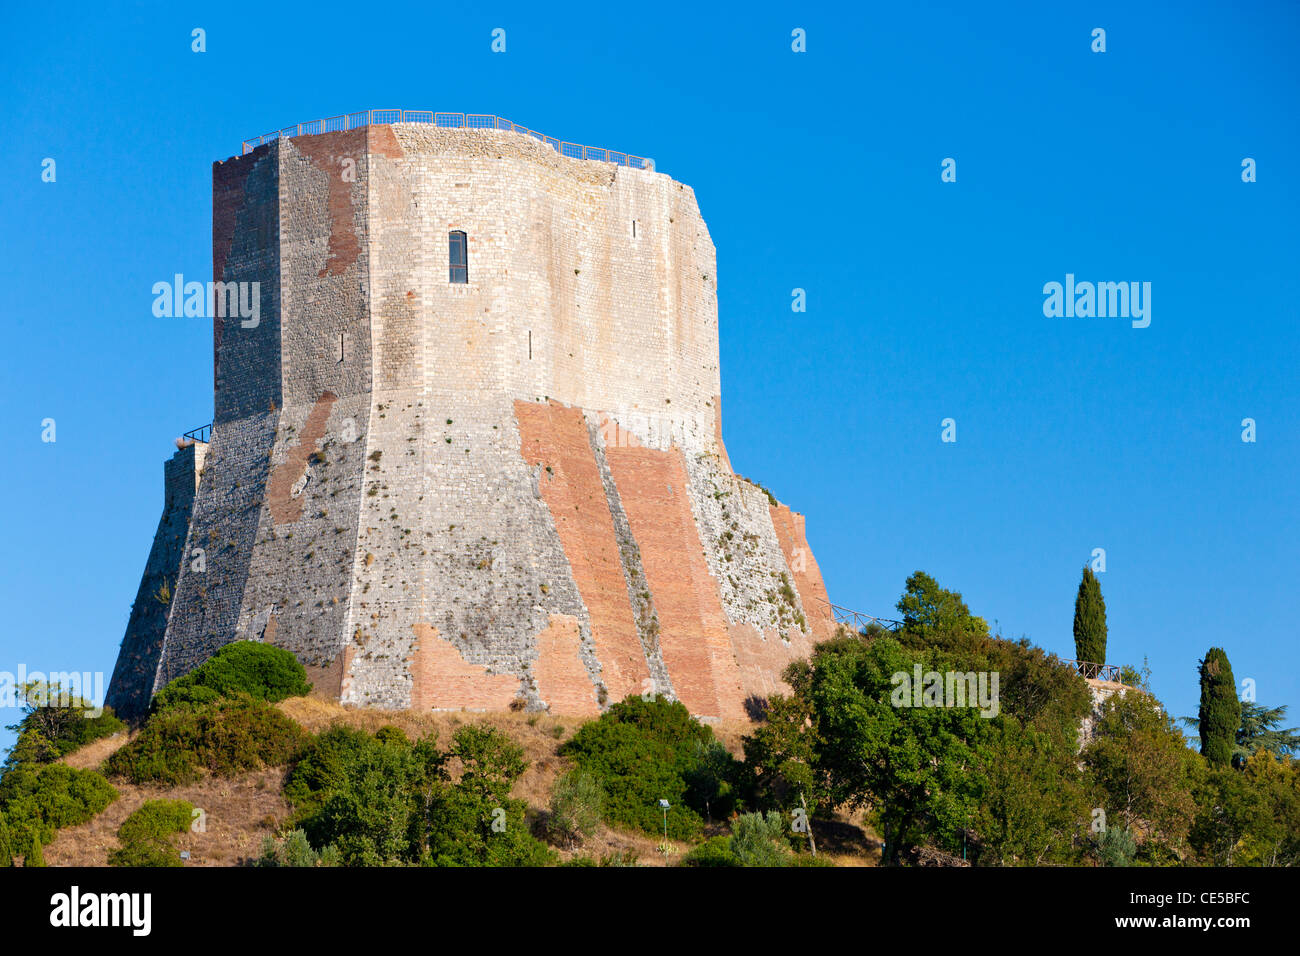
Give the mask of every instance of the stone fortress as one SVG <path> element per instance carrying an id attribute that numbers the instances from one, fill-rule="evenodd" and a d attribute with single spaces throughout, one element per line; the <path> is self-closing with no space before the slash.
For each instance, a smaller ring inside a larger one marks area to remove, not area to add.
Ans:
<path id="1" fill-rule="evenodd" d="M 715 250 L 691 189 L 653 170 L 575 158 L 520 132 L 400 122 L 272 140 L 213 167 L 213 273 L 218 282 L 259 283 L 260 319 L 214 318 L 214 419 L 207 440 L 186 440 L 165 467 L 165 504 L 106 699 L 123 716 L 139 717 L 155 691 L 236 639 L 260 640 L 293 651 L 321 694 L 347 704 L 424 710 L 524 708 L 583 717 L 631 694 L 665 693 L 705 720 L 745 719 L 753 701 L 781 689 L 784 666 L 836 631 L 833 615 L 799 515 L 732 471 L 722 439 Z"/>

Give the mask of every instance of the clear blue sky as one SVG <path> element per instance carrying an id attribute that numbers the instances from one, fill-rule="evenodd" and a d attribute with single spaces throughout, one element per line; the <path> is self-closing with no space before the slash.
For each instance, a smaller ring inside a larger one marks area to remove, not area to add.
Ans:
<path id="1" fill-rule="evenodd" d="M 4 348 L 0 351 L 3 547 L 0 551 L 0 670 L 111 670 L 162 505 L 162 465 L 177 434 L 211 420 L 211 328 L 206 320 L 153 318 L 151 284 L 173 276 L 210 277 L 210 162 L 238 153 L 242 139 L 299 121 L 377 107 L 496 113 L 563 139 L 640 153 L 695 189 L 718 250 L 725 436 L 734 465 L 803 513 L 833 601 L 889 617 L 909 572 L 924 568 L 1005 633 L 1072 657 L 1071 608 L 1082 564 L 1103 546 L 1112 662 L 1152 662 L 1155 690 L 1177 715 L 1196 712 L 1196 662 L 1212 644 L 1226 648 L 1238 678 L 1254 677 L 1261 702 L 1288 705 L 1300 724 L 1300 642 L 1297 633 L 1300 309 L 1296 5 L 1121 4 L 757 4 L 722 12 L 704 4 L 156 4 L 113 10 L 102 4 L 8 4 L 2 17 L 5 149 L 0 150 Z M 1044 318 L 1042 286 L 1070 272 L 1082 280 L 1152 282 L 1152 325 L 1140 330 L 1121 319 Z M 943 158 L 957 159 L 957 183 L 940 183 Z M 1258 161 L 1258 183 L 1241 182 L 1242 158 Z M 207 53 L 190 52 L 192 28 L 207 30 Z M 1107 30 L 1107 52 L 1090 52 L 1092 28 Z M 807 313 L 790 311 L 793 288 L 807 289 Z M 1244 417 L 1257 420 L 1258 442 L 1239 440 Z M 507 53 L 490 52 L 493 28 L 506 29 Z M 957 443 L 939 441 L 945 417 L 957 420 Z M 793 28 L 807 30 L 807 53 L 790 51 Z M 41 182 L 43 158 L 56 159 L 57 183 Z M 40 441 L 44 418 L 56 419 L 57 443 Z"/>

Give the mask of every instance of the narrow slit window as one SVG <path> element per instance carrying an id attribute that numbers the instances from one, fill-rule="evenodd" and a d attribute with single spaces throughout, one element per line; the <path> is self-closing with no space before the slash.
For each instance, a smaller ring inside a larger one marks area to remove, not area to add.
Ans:
<path id="1" fill-rule="evenodd" d="M 464 231 L 452 231 L 449 235 L 449 250 L 450 282 L 464 284 L 468 282 L 467 269 L 467 237 Z"/>
<path id="2" fill-rule="evenodd" d="M 638 238 L 638 224 L 636 219 L 633 219 L 631 224 L 632 226 L 632 238 Z"/>
<path id="3" fill-rule="evenodd" d="M 339 340 L 338 361 L 342 364 L 345 360 L 345 333 L 340 333 Z"/>

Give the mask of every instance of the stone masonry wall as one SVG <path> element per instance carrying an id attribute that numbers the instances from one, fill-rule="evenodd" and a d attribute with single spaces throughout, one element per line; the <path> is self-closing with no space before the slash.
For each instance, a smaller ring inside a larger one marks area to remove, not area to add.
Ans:
<path id="1" fill-rule="evenodd" d="M 173 592 L 178 580 L 199 474 L 203 467 L 207 443 L 192 443 L 176 451 L 164 466 L 164 507 L 132 610 L 105 703 L 125 719 L 139 719 L 148 701 L 161 653 Z"/>

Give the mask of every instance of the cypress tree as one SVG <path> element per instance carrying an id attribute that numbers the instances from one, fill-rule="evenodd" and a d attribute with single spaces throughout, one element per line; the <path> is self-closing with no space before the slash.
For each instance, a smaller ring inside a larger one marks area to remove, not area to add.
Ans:
<path id="1" fill-rule="evenodd" d="M 24 867 L 45 867 L 41 843 L 38 834 L 33 832 L 31 840 L 31 847 L 24 859 Z"/>
<path id="2" fill-rule="evenodd" d="M 1241 710 L 1235 687 L 1235 681 L 1229 660 L 1223 648 L 1211 647 L 1199 666 L 1200 686 L 1200 700 L 1198 720 L 1202 754 L 1210 764 L 1225 767 L 1231 764 L 1235 743 L 1235 737 L 1241 721 Z"/>
<path id="3" fill-rule="evenodd" d="M 0 868 L 13 867 L 12 854 L 12 845 L 10 831 L 5 820 L 4 815 L 0 812 Z"/>
<path id="4" fill-rule="evenodd" d="M 1090 568 L 1085 565 L 1076 598 L 1073 631 L 1075 640 L 1077 660 L 1091 663 L 1104 664 L 1106 660 L 1107 631 L 1105 605 L 1098 580 Z"/>

